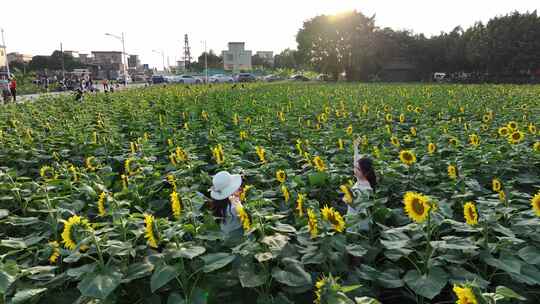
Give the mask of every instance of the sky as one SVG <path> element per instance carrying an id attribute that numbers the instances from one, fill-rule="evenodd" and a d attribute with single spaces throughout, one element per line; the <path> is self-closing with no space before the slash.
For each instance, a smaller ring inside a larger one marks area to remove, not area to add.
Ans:
<path id="1" fill-rule="evenodd" d="M 188 33 L 192 54 L 196 58 L 204 49 L 203 41 L 207 41 L 207 47 L 219 54 L 226 48 L 229 41 L 245 41 L 247 50 L 279 52 L 286 48 L 296 48 L 295 35 L 305 20 L 321 14 L 330 14 L 355 9 L 369 16 L 376 14 L 376 26 L 410 30 L 430 35 L 451 31 L 454 27 L 460 25 L 465 28 L 477 21 L 485 22 L 496 15 L 503 15 L 516 10 L 522 12 L 540 9 L 540 0 L 454 0 L 450 1 L 416 0 L 401 1 L 391 0 L 250 0 L 223 1 L 219 0 L 196 1 L 174 0 L 53 0 L 49 1 L 35 0 L 23 0 L 13 1 L 1 0 L 0 13 L 0 28 L 4 29 L 8 53 L 13 51 L 35 55 L 49 55 L 63 43 L 64 50 L 76 50 L 81 52 L 121 50 L 121 42 L 111 37 L 105 36 L 107 32 L 119 35 L 125 32 L 126 53 L 139 55 L 142 62 L 161 69 L 163 57 L 152 50 L 163 51 L 171 65 L 182 56 L 184 34 Z"/>

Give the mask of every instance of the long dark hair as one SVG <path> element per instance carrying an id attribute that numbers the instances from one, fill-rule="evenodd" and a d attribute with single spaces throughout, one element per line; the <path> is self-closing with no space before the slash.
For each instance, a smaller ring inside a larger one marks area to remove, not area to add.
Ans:
<path id="1" fill-rule="evenodd" d="M 371 187 L 374 191 L 377 185 L 377 179 L 374 168 L 373 167 L 373 163 L 371 159 L 366 157 L 364 157 L 358 160 L 358 166 L 362 172 L 364 176 L 368 181 Z"/>
<path id="2" fill-rule="evenodd" d="M 224 198 L 226 199 L 218 200 L 212 200 L 209 205 L 214 217 L 215 217 L 218 223 L 220 223 L 225 222 L 226 214 L 225 214 L 230 202 L 229 198 Z"/>

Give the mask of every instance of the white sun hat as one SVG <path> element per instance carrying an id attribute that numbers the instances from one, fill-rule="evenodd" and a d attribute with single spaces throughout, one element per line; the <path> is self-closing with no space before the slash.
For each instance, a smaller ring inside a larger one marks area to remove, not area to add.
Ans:
<path id="1" fill-rule="evenodd" d="M 231 175 L 228 171 L 222 171 L 218 173 L 213 177 L 213 185 L 210 189 L 210 195 L 213 199 L 218 200 L 222 200 L 227 198 L 236 192 L 240 187 L 242 183 L 242 179 L 240 175 L 236 174 Z"/>

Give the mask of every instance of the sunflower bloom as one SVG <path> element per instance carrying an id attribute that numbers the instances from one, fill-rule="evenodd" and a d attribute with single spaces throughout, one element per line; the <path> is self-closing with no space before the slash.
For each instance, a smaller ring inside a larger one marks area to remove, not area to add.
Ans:
<path id="1" fill-rule="evenodd" d="M 256 153 L 259 158 L 259 159 L 261 163 L 266 163 L 265 154 L 265 149 L 263 147 L 257 146 L 256 149 Z"/>
<path id="2" fill-rule="evenodd" d="M 351 204 L 353 200 L 353 197 L 349 188 L 347 185 L 341 185 L 340 188 L 341 192 L 344 194 L 343 201 L 348 204 Z"/>
<path id="3" fill-rule="evenodd" d="M 326 279 L 323 277 L 321 277 L 316 283 L 315 285 L 316 289 L 315 294 L 316 298 L 315 299 L 314 304 L 322 304 L 321 299 L 322 290 L 326 284 Z"/>
<path id="4" fill-rule="evenodd" d="M 40 175 L 45 181 L 49 181 L 57 179 L 58 176 L 53 168 L 49 166 L 44 166 L 40 168 Z"/>
<path id="5" fill-rule="evenodd" d="M 236 211 L 242 225 L 244 231 L 248 231 L 251 227 L 250 219 L 242 205 L 238 204 L 236 207 Z"/>
<path id="6" fill-rule="evenodd" d="M 75 167 L 71 164 L 68 168 L 68 169 L 72 176 L 72 180 L 73 182 L 77 182 L 79 180 L 78 175 L 78 173 Z"/>
<path id="7" fill-rule="evenodd" d="M 146 214 L 144 215 L 145 219 L 144 218 L 145 226 L 145 232 L 144 236 L 147 241 L 149 246 L 153 248 L 157 248 L 158 247 L 157 238 L 155 234 L 154 227 L 155 219 L 153 215 Z"/>
<path id="8" fill-rule="evenodd" d="M 290 198 L 290 195 L 288 190 L 286 186 L 284 185 L 281 186 L 281 191 L 283 195 L 285 202 L 288 202 Z"/>
<path id="9" fill-rule="evenodd" d="M 506 137 L 510 132 L 510 130 L 506 127 L 500 127 L 498 130 L 498 134 L 501 136 Z"/>
<path id="10" fill-rule="evenodd" d="M 278 170 L 276 173 L 276 178 L 280 183 L 284 183 L 286 179 L 286 173 L 282 170 Z"/>
<path id="11" fill-rule="evenodd" d="M 530 134 L 535 135 L 537 132 L 536 126 L 532 123 L 529 123 L 528 127 L 529 133 L 532 133 Z"/>
<path id="12" fill-rule="evenodd" d="M 470 136 L 469 134 L 469 142 L 472 146 L 476 146 L 475 147 L 479 145 L 480 141 L 479 136 L 475 134 L 471 134 Z"/>
<path id="13" fill-rule="evenodd" d="M 414 153 L 412 151 L 408 150 L 402 150 L 399 155 L 400 160 L 405 164 L 409 166 L 415 163 L 416 161 L 416 157 Z"/>
<path id="14" fill-rule="evenodd" d="M 242 190 L 239 197 L 242 202 L 246 200 L 247 195 L 250 189 L 254 187 L 251 185 L 245 185 Z"/>
<path id="15" fill-rule="evenodd" d="M 400 123 L 404 123 L 405 121 L 405 115 L 404 114 L 400 114 L 399 119 Z"/>
<path id="16" fill-rule="evenodd" d="M 64 228 L 61 234 L 62 240 L 62 244 L 63 242 L 65 248 L 71 250 L 75 249 L 77 244 L 74 238 L 74 230 L 76 227 L 80 227 L 84 229 L 89 229 L 90 227 L 88 220 L 84 219 L 76 215 L 72 215 L 64 224 Z"/>
<path id="17" fill-rule="evenodd" d="M 387 122 L 392 122 L 393 120 L 392 114 L 388 114 L 390 113 L 386 114 L 385 119 Z"/>
<path id="18" fill-rule="evenodd" d="M 414 192 L 406 192 L 403 199 L 404 207 L 405 211 L 410 218 L 416 222 L 420 223 L 424 222 L 427 218 L 429 214 L 431 208 L 428 197 L 422 194 Z"/>
<path id="19" fill-rule="evenodd" d="M 318 236 L 318 223 L 317 218 L 315 213 L 312 209 L 308 209 L 307 211 L 308 217 L 308 229 L 312 239 Z"/>
<path id="20" fill-rule="evenodd" d="M 436 148 L 437 148 L 435 144 L 433 143 L 429 143 L 428 146 L 428 153 L 431 154 L 435 153 L 436 152 Z"/>
<path id="21" fill-rule="evenodd" d="M 537 152 L 540 152 L 540 140 L 539 142 L 535 142 L 533 146 L 533 150 Z"/>
<path id="22" fill-rule="evenodd" d="M 102 217 L 106 215 L 105 203 L 107 196 L 108 195 L 104 192 L 101 192 L 99 196 L 97 204 L 98 210 L 98 214 L 101 218 Z"/>
<path id="23" fill-rule="evenodd" d="M 85 158 L 85 164 L 86 168 L 90 171 L 95 171 L 97 168 L 93 163 L 95 159 L 96 158 L 92 156 Z"/>
<path id="24" fill-rule="evenodd" d="M 478 213 L 475 204 L 472 202 L 467 202 L 464 206 L 463 213 L 464 211 L 464 217 L 466 221 L 467 224 L 473 226 L 478 224 Z"/>
<path id="25" fill-rule="evenodd" d="M 323 160 L 318 156 L 317 156 L 313 158 L 313 162 L 318 171 L 321 172 L 325 171 L 326 167 Z"/>
<path id="26" fill-rule="evenodd" d="M 513 121 L 511 121 L 507 124 L 507 128 L 511 131 L 516 131 L 518 129 L 518 125 L 517 122 Z"/>
<path id="27" fill-rule="evenodd" d="M 502 185 L 499 179 L 495 178 L 492 181 L 492 190 L 495 192 L 499 192 L 501 190 L 502 186 Z"/>
<path id="28" fill-rule="evenodd" d="M 339 150 L 343 150 L 344 148 L 344 144 L 342 139 L 340 137 L 338 140 L 338 146 Z"/>
<path id="29" fill-rule="evenodd" d="M 506 200 L 506 195 L 504 191 L 502 190 L 498 192 L 499 199 L 501 202 L 505 202 Z"/>
<path id="30" fill-rule="evenodd" d="M 219 144 L 213 148 L 212 147 L 212 151 L 214 159 L 218 165 L 222 164 L 224 161 L 224 154 L 223 149 L 221 144 Z"/>
<path id="31" fill-rule="evenodd" d="M 349 125 L 346 130 L 346 132 L 348 135 L 352 135 L 353 133 L 353 126 L 351 125 Z"/>
<path id="32" fill-rule="evenodd" d="M 399 147 L 400 145 L 399 139 L 395 136 L 392 136 L 391 139 L 391 144 L 395 146 L 395 147 Z"/>
<path id="33" fill-rule="evenodd" d="M 298 194 L 297 201 L 296 200 L 297 205 L 295 209 L 298 213 L 299 218 L 300 217 L 303 217 L 303 203 L 305 196 L 304 194 Z"/>
<path id="34" fill-rule="evenodd" d="M 456 179 L 457 177 L 457 168 L 455 166 L 451 165 L 449 165 L 447 169 L 449 178 L 452 179 Z"/>
<path id="35" fill-rule="evenodd" d="M 49 242 L 50 247 L 51 245 L 52 252 L 48 260 L 50 264 L 55 264 L 57 261 L 60 255 L 59 245 L 57 241 L 56 241 Z"/>
<path id="36" fill-rule="evenodd" d="M 522 140 L 523 142 L 524 136 L 525 138 L 525 133 L 520 131 L 516 131 L 512 133 L 508 136 L 508 139 L 509 143 L 514 144 L 519 144 Z"/>
<path id="37" fill-rule="evenodd" d="M 170 198 L 171 208 L 172 212 L 175 219 L 179 219 L 181 214 L 182 208 L 182 207 L 178 193 L 175 191 L 174 191 L 170 194 Z"/>
<path id="38" fill-rule="evenodd" d="M 456 295 L 458 299 L 455 304 L 478 304 L 478 302 L 475 295 L 474 294 L 473 290 L 469 287 L 459 287 L 458 285 L 454 285 L 453 290 Z"/>
<path id="39" fill-rule="evenodd" d="M 169 174 L 166 177 L 167 181 L 171 186 L 174 192 L 176 192 L 177 191 L 176 180 L 174 176 L 175 175 Z"/>
<path id="40" fill-rule="evenodd" d="M 246 131 L 240 131 L 239 135 L 239 139 L 242 140 L 244 140 L 248 138 L 248 135 Z"/>
<path id="41" fill-rule="evenodd" d="M 540 217 L 540 192 L 539 192 L 534 196 L 532 197 L 531 201 L 531 205 L 536 215 Z"/>
<path id="42" fill-rule="evenodd" d="M 410 130 L 411 135 L 415 137 L 416 137 L 417 133 L 417 129 L 415 127 L 411 127 Z"/>
<path id="43" fill-rule="evenodd" d="M 175 156 L 178 161 L 184 161 L 188 159 L 188 156 L 186 151 L 181 148 L 177 146 L 175 149 Z"/>
<path id="44" fill-rule="evenodd" d="M 324 220 L 325 220 L 332 224 L 334 230 L 338 232 L 343 232 L 345 228 L 345 222 L 342 217 L 341 214 L 332 208 L 327 206 L 325 206 L 321 211 Z"/>

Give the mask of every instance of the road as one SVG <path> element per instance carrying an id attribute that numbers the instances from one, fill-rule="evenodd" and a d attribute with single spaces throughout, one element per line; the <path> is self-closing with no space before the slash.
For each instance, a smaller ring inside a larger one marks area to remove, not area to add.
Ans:
<path id="1" fill-rule="evenodd" d="M 17 103 L 29 101 L 34 101 L 41 97 L 51 97 L 65 95 L 73 95 L 75 91 L 66 91 L 64 92 L 52 92 L 46 93 L 30 94 L 17 96 Z M 127 85 L 127 86 L 128 87 L 120 86 L 119 90 L 130 89 L 142 87 L 144 87 L 145 83 L 132 83 Z M 101 92 L 102 90 L 102 86 L 100 84 L 99 88 Z"/>

